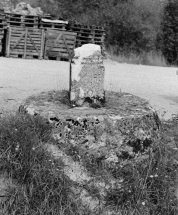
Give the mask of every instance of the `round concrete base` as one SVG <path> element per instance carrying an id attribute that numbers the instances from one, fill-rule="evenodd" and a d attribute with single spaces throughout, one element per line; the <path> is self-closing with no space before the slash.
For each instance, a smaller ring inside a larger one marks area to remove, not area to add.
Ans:
<path id="1" fill-rule="evenodd" d="M 75 146 L 77 145 L 87 154 L 91 154 L 98 158 L 102 157 L 107 162 L 115 161 L 113 162 L 116 163 L 121 159 L 133 158 L 138 152 L 143 152 L 149 148 L 154 138 L 156 138 L 159 130 L 159 120 L 157 115 L 147 101 L 133 95 L 126 93 L 106 92 L 106 101 L 102 108 L 80 107 L 71 107 L 68 97 L 68 91 L 51 91 L 49 92 L 43 92 L 37 95 L 32 96 L 28 98 L 21 104 L 20 109 L 21 112 L 26 112 L 32 115 L 39 115 L 46 119 L 53 124 L 52 136 L 61 143 L 70 143 Z"/>
<path id="2" fill-rule="evenodd" d="M 45 145 L 47 149 L 55 159 L 58 159 L 64 163 L 64 173 L 74 182 L 71 189 L 75 199 L 81 202 L 91 210 L 93 215 L 97 211 L 103 211 L 102 214 L 105 215 L 111 214 L 113 215 L 117 214 L 115 210 L 109 209 L 105 206 L 108 193 L 115 189 L 121 189 L 124 185 L 122 175 L 116 174 L 119 168 L 121 168 L 129 162 L 139 165 L 146 159 L 149 159 L 149 151 L 153 142 L 159 135 L 159 120 L 157 114 L 150 106 L 148 102 L 138 97 L 125 93 L 105 92 L 106 103 L 101 108 L 81 107 L 72 107 L 70 103 L 67 91 L 52 91 L 41 93 L 27 98 L 21 105 L 19 109 L 21 113 L 27 113 L 31 115 L 38 115 L 44 118 L 48 123 L 50 122 L 52 126 L 52 136 L 56 144 L 46 143 Z M 93 196 L 92 189 L 97 190 L 97 196 Z M 102 165 L 103 171 L 100 168 Z"/>

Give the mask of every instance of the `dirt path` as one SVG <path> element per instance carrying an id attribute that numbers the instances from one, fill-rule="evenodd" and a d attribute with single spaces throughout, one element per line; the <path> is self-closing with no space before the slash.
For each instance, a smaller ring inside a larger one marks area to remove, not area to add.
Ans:
<path id="1" fill-rule="evenodd" d="M 53 90 L 68 89 L 69 71 L 69 64 L 66 62 L 53 61 L 37 60 L 32 60 L 0 58 L 0 113 L 7 111 L 17 110 L 22 100 L 31 95 L 40 92 L 48 90 Z M 169 118 L 173 114 L 178 114 L 178 76 L 176 73 L 177 68 L 167 68 L 146 66 L 121 64 L 106 59 L 105 64 L 106 71 L 105 80 L 105 88 L 110 90 L 128 92 L 146 99 L 149 100 L 150 103 L 159 113 L 161 117 L 166 110 L 165 118 Z"/>

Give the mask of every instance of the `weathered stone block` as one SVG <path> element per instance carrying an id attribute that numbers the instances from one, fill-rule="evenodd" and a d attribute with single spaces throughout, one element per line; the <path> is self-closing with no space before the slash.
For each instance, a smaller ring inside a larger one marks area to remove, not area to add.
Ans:
<path id="1" fill-rule="evenodd" d="M 71 84 L 70 99 L 73 104 L 79 106 L 85 106 L 89 103 L 99 103 L 104 101 L 104 73 L 105 69 L 103 63 L 100 46 L 92 44 L 86 44 L 79 48 L 75 49 L 75 63 L 72 67 L 71 80 Z"/>

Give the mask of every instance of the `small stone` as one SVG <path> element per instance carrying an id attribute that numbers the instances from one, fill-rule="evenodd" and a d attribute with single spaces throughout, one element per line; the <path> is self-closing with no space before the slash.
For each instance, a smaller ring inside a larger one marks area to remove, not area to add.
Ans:
<path id="1" fill-rule="evenodd" d="M 84 99 L 78 99 L 76 102 L 76 103 L 78 106 L 82 106 L 83 102 L 84 104 Z"/>
<path id="2" fill-rule="evenodd" d="M 27 113 L 31 115 L 35 115 L 35 109 L 31 107 L 27 107 L 29 108 L 26 108 Z"/>

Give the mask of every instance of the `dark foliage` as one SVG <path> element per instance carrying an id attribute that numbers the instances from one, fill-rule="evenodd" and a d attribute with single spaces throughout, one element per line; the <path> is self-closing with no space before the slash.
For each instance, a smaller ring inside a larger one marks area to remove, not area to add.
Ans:
<path id="1" fill-rule="evenodd" d="M 161 24 L 162 29 L 162 33 L 161 37 L 162 41 L 161 47 L 163 55 L 165 56 L 169 64 L 171 64 L 178 65 L 178 24 L 177 26 L 178 20 L 178 1 L 176 0 L 169 0 L 164 10 L 164 13 L 162 21 L 162 26 Z"/>
<path id="2" fill-rule="evenodd" d="M 159 2 L 155 1 L 155 2 L 148 0 L 149 1 L 131 0 L 72 0 L 40 0 L 39 4 L 42 8 L 44 12 L 49 13 L 57 17 L 61 17 L 66 20 L 76 21 L 82 24 L 89 25 L 96 25 L 103 26 L 106 30 L 106 37 L 105 44 L 107 48 L 112 48 L 113 54 L 118 54 L 122 53 L 127 54 L 131 52 L 139 53 L 153 51 L 155 48 L 157 35 L 159 31 L 160 23 L 160 13 L 162 6 Z"/>

